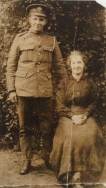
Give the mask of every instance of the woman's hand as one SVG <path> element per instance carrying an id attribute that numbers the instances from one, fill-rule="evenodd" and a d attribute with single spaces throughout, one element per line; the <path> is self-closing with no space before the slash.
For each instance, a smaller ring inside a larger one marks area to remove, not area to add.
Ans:
<path id="1" fill-rule="evenodd" d="M 73 115 L 71 119 L 72 119 L 72 123 L 76 125 L 80 125 L 84 124 L 87 118 L 85 114 L 82 114 L 78 115 Z"/>
<path id="2" fill-rule="evenodd" d="M 12 103 L 16 103 L 17 101 L 17 96 L 15 91 L 11 91 L 13 92 L 10 92 L 9 97 L 9 101 L 10 99 Z"/>

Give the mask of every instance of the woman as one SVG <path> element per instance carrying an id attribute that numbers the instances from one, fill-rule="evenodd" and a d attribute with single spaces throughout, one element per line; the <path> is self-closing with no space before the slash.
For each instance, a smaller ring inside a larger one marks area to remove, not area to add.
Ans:
<path id="1" fill-rule="evenodd" d="M 59 182 L 67 184 L 72 184 L 77 187 L 84 187 L 81 183 L 85 183 L 97 182 L 102 172 L 104 164 L 104 139 L 100 130 L 95 120 L 92 116 L 94 110 L 96 106 L 97 96 L 97 88 L 95 84 L 92 79 L 88 78 L 87 74 L 84 74 L 85 63 L 86 57 L 79 51 L 73 51 L 69 57 L 67 62 L 71 68 L 72 74 L 69 78 L 62 81 L 58 89 L 57 94 L 57 109 L 59 113 L 60 117 L 56 132 L 54 138 L 53 145 L 53 149 L 51 153 L 50 159 L 51 165 L 54 171 Z"/>

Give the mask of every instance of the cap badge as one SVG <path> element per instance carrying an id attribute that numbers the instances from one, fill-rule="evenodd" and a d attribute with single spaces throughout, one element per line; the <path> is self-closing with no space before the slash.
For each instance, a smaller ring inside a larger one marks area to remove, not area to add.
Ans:
<path id="1" fill-rule="evenodd" d="M 42 7 L 37 7 L 38 12 L 39 11 L 42 11 Z"/>

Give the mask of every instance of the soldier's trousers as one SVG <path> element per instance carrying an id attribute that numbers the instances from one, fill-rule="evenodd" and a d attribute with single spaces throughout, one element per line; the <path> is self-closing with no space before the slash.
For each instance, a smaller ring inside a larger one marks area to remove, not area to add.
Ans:
<path id="1" fill-rule="evenodd" d="M 32 159 L 31 141 L 32 133 L 32 118 L 33 110 L 35 111 L 39 121 L 39 126 L 42 136 L 42 157 L 44 160 L 48 160 L 49 158 L 50 153 L 52 149 L 53 130 L 53 122 L 52 103 L 52 99 L 50 98 L 39 98 L 23 97 L 19 97 L 18 95 L 17 110 L 19 119 L 20 131 L 20 145 L 22 153 L 24 160 L 28 160 Z"/>

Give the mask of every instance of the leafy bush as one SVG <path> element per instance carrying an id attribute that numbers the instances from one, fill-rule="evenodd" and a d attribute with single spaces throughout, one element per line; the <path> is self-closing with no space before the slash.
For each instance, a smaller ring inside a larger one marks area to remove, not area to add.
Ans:
<path id="1" fill-rule="evenodd" d="M 10 101 L 8 101 L 8 94 L 6 86 L 6 81 L 5 77 L 6 73 L 6 64 L 8 57 L 10 47 L 16 34 L 28 30 L 29 26 L 27 18 L 25 11 L 26 6 L 31 3 L 41 3 L 46 5 L 50 8 L 52 13 L 45 28 L 45 31 L 51 34 L 56 36 L 65 62 L 66 57 L 69 55 L 70 51 L 75 49 L 78 50 L 85 51 L 85 52 L 89 58 L 87 69 L 90 75 L 94 79 L 97 84 L 100 91 L 100 96 L 95 114 L 95 116 L 105 135 L 106 113 L 106 99 L 105 101 L 106 93 L 106 89 L 105 56 L 106 34 L 104 30 L 105 18 L 104 8 L 96 3 L 95 1 L 59 1 L 53 0 L 49 1 L 45 0 L 0 0 L 0 8 L 1 26 L 0 33 L 1 37 L 0 42 L 0 72 L 1 76 L 0 81 L 0 128 L 1 139 L 0 141 L 1 145 L 13 146 L 18 139 L 18 130 L 19 128 L 17 115 L 15 105 L 12 105 Z M 39 150 L 40 135 L 38 126 L 34 129 L 36 139 L 36 143 L 35 147 Z M 54 121 L 56 123 L 56 116 Z M 34 121 L 33 124 L 34 127 Z"/>

